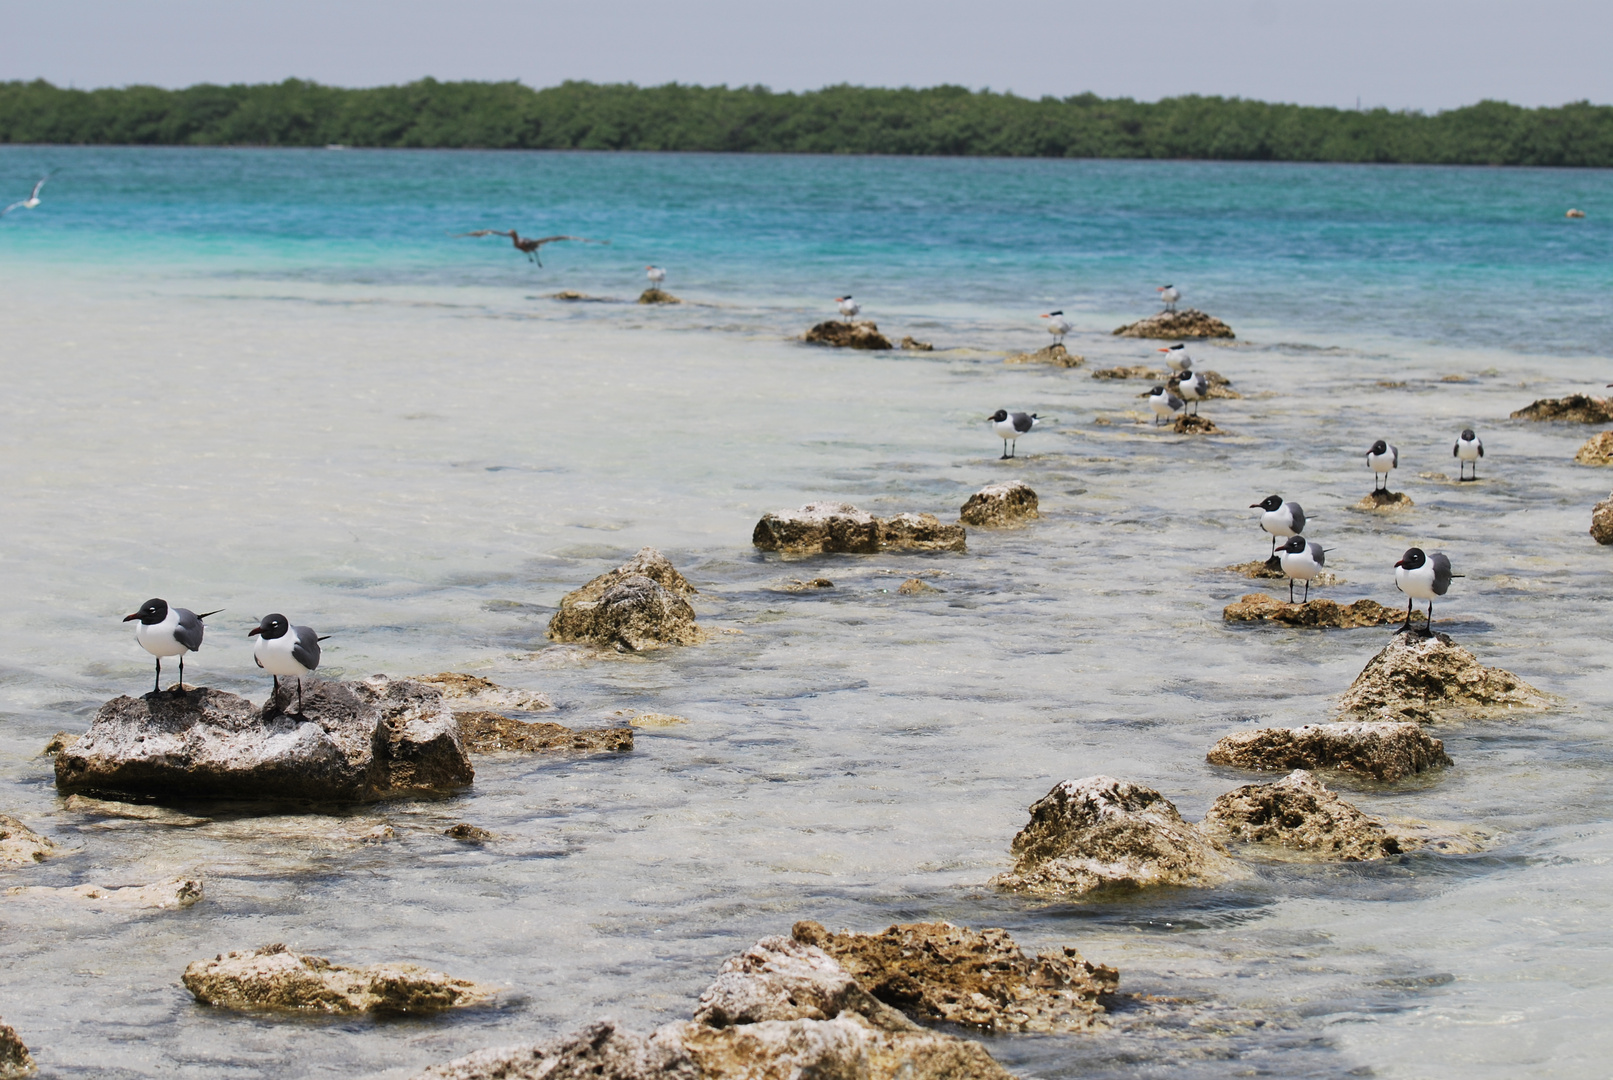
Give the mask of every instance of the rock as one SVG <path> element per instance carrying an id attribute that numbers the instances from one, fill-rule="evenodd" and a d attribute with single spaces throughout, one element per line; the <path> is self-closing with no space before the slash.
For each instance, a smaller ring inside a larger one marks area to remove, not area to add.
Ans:
<path id="1" fill-rule="evenodd" d="M 1367 714 L 1375 719 L 1432 721 L 1443 714 L 1492 715 L 1518 710 L 1538 710 L 1551 707 L 1550 698 L 1505 670 L 1480 666 L 1473 654 L 1442 633 L 1431 634 L 1397 634 L 1366 666 L 1339 701 L 1342 710 Z"/>
<path id="2" fill-rule="evenodd" d="M 667 304 L 678 304 L 683 301 L 667 292 L 655 287 L 650 287 L 643 291 L 636 302 L 642 305 Z"/>
<path id="3" fill-rule="evenodd" d="M 1282 571 L 1279 558 L 1274 555 L 1266 560 L 1259 560 L 1232 565 L 1225 568 L 1229 572 L 1253 579 L 1264 579 L 1287 580 L 1286 574 Z"/>
<path id="4" fill-rule="evenodd" d="M 829 933 L 820 923 L 805 921 L 796 923 L 791 934 L 797 942 L 820 947 L 877 999 L 922 1020 L 940 1021 L 997 1033 L 1090 1030 L 1105 1011 L 1098 998 L 1116 991 L 1120 979 L 1116 970 L 1086 962 L 1074 948 L 1039 955 L 1034 961 L 1024 955 L 1004 929 L 987 929 L 977 932 L 945 922 L 898 924 L 878 934 Z"/>
<path id="5" fill-rule="evenodd" d="M 746 951 L 725 961 L 713 983 L 698 997 L 693 1016 L 695 1023 L 718 1028 L 771 1021 L 832 1019 L 844 1012 L 855 1012 L 898 1031 L 912 1027 L 902 1015 L 873 997 L 839 962 L 813 943 L 779 936 L 764 937 Z"/>
<path id="6" fill-rule="evenodd" d="M 1613 464 L 1613 431 L 1608 431 L 1593 437 L 1583 444 L 1575 454 L 1574 461 L 1580 464 L 1602 466 Z"/>
<path id="7" fill-rule="evenodd" d="M 625 752 L 633 749 L 633 733 L 630 727 L 574 729 L 547 722 L 525 722 L 491 712 L 468 712 L 458 716 L 460 736 L 471 753 L 530 752 Z"/>
<path id="8" fill-rule="evenodd" d="M 36 1066 L 28 1050 L 14 1029 L 0 1021 L 0 1078 L 25 1077 L 35 1071 Z"/>
<path id="9" fill-rule="evenodd" d="M 819 577 L 806 581 L 798 579 L 792 579 L 782 585 L 783 591 L 795 593 L 834 588 L 834 583 L 828 579 Z"/>
<path id="10" fill-rule="evenodd" d="M 1058 367 L 1069 368 L 1080 366 L 1085 361 L 1083 356 L 1070 354 L 1062 344 L 1055 343 L 1031 353 L 1017 353 L 1008 355 L 1004 360 L 1004 364 L 1047 364 Z"/>
<path id="11" fill-rule="evenodd" d="M 127 820 L 141 821 L 181 828 L 192 828 L 211 824 L 213 819 L 185 814 L 165 807 L 149 804 L 97 799 L 85 795 L 75 794 L 68 797 L 63 804 L 63 808 L 71 812 Z"/>
<path id="12" fill-rule="evenodd" d="M 1365 511 L 1393 511 L 1413 508 L 1415 504 L 1407 495 L 1380 489 L 1365 496 L 1354 505 L 1354 509 Z"/>
<path id="13" fill-rule="evenodd" d="M 676 1035 L 658 1031 L 648 1036 L 620 1030 L 614 1020 L 606 1019 L 589 1024 L 577 1032 L 532 1044 L 482 1050 L 417 1074 L 412 1080 L 702 1080 L 701 1073 Z M 772 1080 L 760 1074 L 754 1080 Z"/>
<path id="14" fill-rule="evenodd" d="M 1267 594 L 1248 594 L 1224 609 L 1223 617 L 1226 622 L 1268 621 L 1296 627 L 1347 628 L 1401 624 L 1404 620 L 1404 612 L 1394 608 L 1389 608 L 1369 599 L 1361 599 L 1347 606 L 1328 599 L 1320 599 L 1300 604 L 1286 603 Z"/>
<path id="15" fill-rule="evenodd" d="M 1012 840 L 1015 869 L 990 880 L 995 887 L 1053 898 L 1073 898 L 1104 887 L 1121 886 L 1137 888 L 1160 885 L 1207 886 L 1232 875 L 1233 869 L 1223 847 L 1183 820 L 1174 805 L 1153 789 L 1103 776 L 1094 776 L 1060 783 L 1030 808 L 1031 820 Z"/>
<path id="16" fill-rule="evenodd" d="M 594 296 L 573 290 L 563 290 L 551 295 L 551 298 L 564 301 L 576 301 L 605 302 L 607 298 Z"/>
<path id="17" fill-rule="evenodd" d="M 496 988 L 453 977 L 404 962 L 353 967 L 334 964 L 321 957 L 293 953 L 280 943 L 253 950 L 234 951 L 189 964 L 181 979 L 199 1003 L 241 1010 L 286 1010 L 346 1014 L 378 1012 L 393 1013 L 426 1013 L 479 1003 L 496 994 Z"/>
<path id="18" fill-rule="evenodd" d="M 472 844 L 479 845 L 489 842 L 494 838 L 490 831 L 468 823 L 457 823 L 446 830 L 444 835 L 456 840 Z"/>
<path id="19" fill-rule="evenodd" d="M 1613 493 L 1608 498 L 1599 502 L 1593 507 L 1592 520 L 1589 532 L 1598 543 L 1604 545 L 1613 544 Z"/>
<path id="20" fill-rule="evenodd" d="M 0 867 L 14 867 L 27 866 L 43 861 L 55 853 L 55 846 L 52 841 L 34 832 L 12 815 L 0 814 Z"/>
<path id="21" fill-rule="evenodd" d="M 935 515 L 927 513 L 900 513 L 890 518 L 877 519 L 880 550 L 909 550 L 966 552 L 966 531 L 962 525 L 941 523 Z"/>
<path id="22" fill-rule="evenodd" d="M 1570 208 L 1565 213 L 1565 218 L 1576 219 L 1581 219 L 1586 217 L 1585 212 L 1576 208 Z"/>
<path id="23" fill-rule="evenodd" d="M 996 1063 L 979 1043 L 915 1027 L 895 1032 L 876 1025 L 858 1013 L 847 1013 L 828 1020 L 800 1019 L 715 1028 L 696 1024 L 681 1025 L 679 1037 L 705 1080 L 784 1080 L 822 1078 L 837 1080 L 1010 1080 L 1013 1076 Z"/>
<path id="24" fill-rule="evenodd" d="M 547 696 L 538 692 L 503 687 L 484 678 L 464 673 L 443 672 L 433 675 L 410 676 L 410 680 L 437 687 L 442 693 L 451 711 L 455 713 L 507 709 L 518 711 L 542 711 L 554 707 Z"/>
<path id="25" fill-rule="evenodd" d="M 970 496 L 960 511 L 960 521 L 963 525 L 978 527 L 1014 527 L 1039 517 L 1039 501 L 1035 491 L 1021 481 L 993 483 Z"/>
<path id="26" fill-rule="evenodd" d="M 776 551 L 791 555 L 809 555 L 823 553 L 873 553 L 883 550 L 966 550 L 966 534 L 962 525 L 943 525 L 934 515 L 903 513 L 888 519 L 879 519 L 848 504 L 824 502 L 808 504 L 799 510 L 782 510 L 765 514 L 753 531 L 752 544 L 761 550 Z"/>
<path id="27" fill-rule="evenodd" d="M 1271 783 L 1246 785 L 1222 795 L 1213 804 L 1199 828 L 1219 840 L 1268 844 L 1329 859 L 1344 861 L 1369 861 L 1404 852 L 1400 838 L 1322 785 L 1306 770 L 1295 770 L 1282 780 Z"/>
<path id="28" fill-rule="evenodd" d="M 1095 369 L 1090 376 L 1095 379 L 1127 380 L 1134 379 L 1150 380 L 1157 382 L 1165 380 L 1168 376 L 1167 372 L 1143 366 L 1121 366 L 1105 369 Z"/>
<path id="29" fill-rule="evenodd" d="M 934 351 L 934 347 L 932 343 L 917 340 L 910 336 L 904 336 L 901 341 L 899 347 L 904 350 L 913 351 Z"/>
<path id="30" fill-rule="evenodd" d="M 43 755 L 48 756 L 53 755 L 75 744 L 81 736 L 78 734 L 61 731 L 53 735 L 42 751 Z"/>
<path id="31" fill-rule="evenodd" d="M 874 322 L 865 320 L 852 323 L 832 320 L 817 324 L 805 334 L 804 340 L 808 343 L 867 350 L 889 350 L 892 343 L 880 333 Z"/>
<path id="32" fill-rule="evenodd" d="M 61 793 L 97 791 L 139 796 L 316 801 L 358 801 L 449 792 L 470 784 L 475 776 L 454 720 L 436 687 L 378 676 L 364 681 L 303 680 L 301 713 L 290 713 L 298 698 L 290 679 L 261 709 L 242 697 L 212 689 L 116 698 L 102 707 L 80 742 L 55 757 L 56 783 Z"/>
<path id="33" fill-rule="evenodd" d="M 1226 434 L 1218 428 L 1210 419 L 1194 414 L 1183 414 L 1176 417 L 1173 427 L 1173 432 L 1181 434 Z"/>
<path id="34" fill-rule="evenodd" d="M 1390 782 L 1452 763 L 1441 740 L 1427 736 L 1418 724 L 1409 722 L 1338 722 L 1289 728 L 1265 728 L 1235 732 L 1220 739 L 1207 754 L 1206 760 L 1213 764 L 1262 771 L 1336 769 Z"/>
<path id="35" fill-rule="evenodd" d="M 938 593 L 942 591 L 930 585 L 921 579 L 917 578 L 911 578 L 904 581 L 897 589 L 898 593 L 904 595 L 915 595 L 927 593 Z"/>
<path id="36" fill-rule="evenodd" d="M 562 598 L 559 609 L 548 624 L 547 637 L 560 642 L 583 641 L 624 651 L 643 651 L 670 645 L 693 645 L 707 640 L 707 634 L 695 623 L 695 613 L 684 598 L 697 592 L 660 552 L 646 546 L 629 562 L 596 578 Z"/>
<path id="37" fill-rule="evenodd" d="M 1581 394 L 1575 394 L 1559 399 L 1541 399 L 1524 408 L 1510 414 L 1511 418 L 1540 421 L 1558 421 L 1580 423 L 1600 423 L 1613 421 L 1613 401 Z"/>
<path id="38" fill-rule="evenodd" d="M 1189 308 L 1176 312 L 1164 312 L 1118 328 L 1113 331 L 1113 335 L 1139 338 L 1179 339 L 1186 338 L 1235 338 L 1234 333 L 1227 324 L 1196 309 Z"/>
<path id="39" fill-rule="evenodd" d="M 632 727 L 637 728 L 656 729 L 686 725 L 690 722 L 682 717 L 670 714 L 656 713 L 642 713 L 631 718 L 630 723 Z"/>
<path id="40" fill-rule="evenodd" d="M 53 898 L 84 902 L 92 906 L 113 908 L 175 910 L 190 906 L 203 898 L 203 880 L 193 877 L 177 877 L 148 885 L 106 888 L 89 884 L 57 888 L 39 886 L 10 888 L 5 891 L 6 898 L 42 899 Z"/>

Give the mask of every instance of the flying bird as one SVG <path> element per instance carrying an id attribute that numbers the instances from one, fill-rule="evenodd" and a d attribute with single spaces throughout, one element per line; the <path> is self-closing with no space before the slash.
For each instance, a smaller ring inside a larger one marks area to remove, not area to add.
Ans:
<path id="1" fill-rule="evenodd" d="M 1274 494 L 1249 507 L 1264 510 L 1260 520 L 1261 528 L 1273 537 L 1271 554 L 1276 555 L 1276 538 L 1290 538 L 1303 533 L 1306 523 L 1305 513 L 1298 503 L 1284 501 L 1282 497 Z"/>
<path id="2" fill-rule="evenodd" d="M 34 209 L 40 204 L 39 192 L 52 174 L 48 173 L 40 178 L 33 187 L 28 198 L 13 203 L 0 210 L 0 218 L 15 209 Z"/>
<path id="3" fill-rule="evenodd" d="M 199 615 L 188 609 L 170 607 L 164 599 L 154 598 L 149 600 L 136 612 L 125 617 L 124 622 L 139 620 L 136 630 L 137 642 L 157 659 L 153 693 L 160 692 L 161 659 L 165 656 L 179 656 L 179 692 L 184 693 L 183 661 L 185 653 L 201 649 L 204 633 L 203 620 L 223 609 Z"/>
<path id="4" fill-rule="evenodd" d="M 1440 552 L 1426 553 L 1420 548 L 1414 547 L 1407 550 L 1399 561 L 1394 564 L 1397 589 L 1409 596 L 1406 620 L 1400 632 L 1408 632 L 1411 628 L 1412 603 L 1416 599 L 1428 600 L 1428 618 L 1425 634 L 1432 634 L 1432 607 L 1434 599 L 1446 594 L 1453 578 L 1463 575 L 1454 575 L 1448 557 Z"/>
<path id="5" fill-rule="evenodd" d="M 1074 327 L 1064 316 L 1062 310 L 1058 310 L 1040 316 L 1050 320 L 1046 328 L 1054 339 L 1054 343 L 1062 345 L 1064 336 Z"/>
<path id="6" fill-rule="evenodd" d="M 986 419 L 994 425 L 994 430 L 1004 441 L 1004 452 L 1000 460 L 1010 459 L 1015 456 L 1010 445 L 1017 443 L 1017 438 L 1029 433 L 1039 422 L 1038 415 L 1000 409 Z"/>
<path id="7" fill-rule="evenodd" d="M 1453 456 L 1459 460 L 1459 480 L 1465 480 L 1469 478 L 1464 475 L 1467 463 L 1473 463 L 1473 475 L 1470 479 L 1477 479 L 1476 471 L 1477 461 L 1484 456 L 1483 444 L 1472 429 L 1463 429 L 1453 447 Z"/>
<path id="8" fill-rule="evenodd" d="M 1168 284 L 1156 288 L 1166 311 L 1175 312 L 1176 304 L 1180 299 L 1182 293 L 1173 285 Z"/>
<path id="9" fill-rule="evenodd" d="M 850 294 L 835 299 L 842 316 L 849 321 L 855 318 L 861 311 L 860 305 Z"/>
<path id="10" fill-rule="evenodd" d="M 311 673 L 319 667 L 321 650 L 318 643 L 328 638 L 317 636 L 314 630 L 305 626 L 291 626 L 283 614 L 273 613 L 262 618 L 257 626 L 251 629 L 247 635 L 260 638 L 254 645 L 254 658 L 258 667 L 271 673 L 276 697 L 278 693 L 278 677 L 285 676 L 298 678 L 298 713 L 302 710 L 301 677 Z"/>
<path id="11" fill-rule="evenodd" d="M 502 236 L 510 238 L 514 247 L 528 256 L 529 260 L 541 267 L 540 249 L 543 245 L 555 242 L 570 241 L 608 245 L 609 240 L 601 241 L 572 235 L 558 235 L 539 238 L 521 237 L 515 229 L 505 230 L 485 229 L 455 235 L 459 237 L 483 237 L 491 235 Z"/>
<path id="12" fill-rule="evenodd" d="M 1398 468 L 1398 448 L 1381 439 L 1374 442 L 1365 455 L 1367 464 L 1375 474 L 1375 490 L 1388 490 L 1388 477 L 1390 470 Z"/>

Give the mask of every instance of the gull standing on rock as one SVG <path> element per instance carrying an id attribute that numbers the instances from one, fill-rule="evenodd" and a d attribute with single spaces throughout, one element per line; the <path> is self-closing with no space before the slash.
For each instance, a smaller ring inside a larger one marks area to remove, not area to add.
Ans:
<path id="1" fill-rule="evenodd" d="M 1379 438 L 1370 448 L 1365 455 L 1368 466 L 1375 474 L 1375 492 L 1381 489 L 1387 491 L 1389 471 L 1398 467 L 1398 448 Z"/>
<path id="2" fill-rule="evenodd" d="M 994 430 L 1004 441 L 1004 452 L 1000 460 L 1005 460 L 1015 457 L 1011 446 L 1017 443 L 1017 438 L 1029 433 L 1039 422 L 1038 415 L 1000 409 L 986 419 L 994 425 Z"/>
<path id="3" fill-rule="evenodd" d="M 1044 314 L 1040 317 L 1050 320 L 1046 329 L 1053 336 L 1055 344 L 1062 345 L 1064 337 L 1074 326 L 1064 317 L 1063 310 L 1059 310 Z"/>
<path id="4" fill-rule="evenodd" d="M 645 267 L 646 271 L 646 276 L 650 283 L 651 288 L 660 291 L 666 278 L 666 269 L 653 265 L 649 265 Z"/>
<path id="5" fill-rule="evenodd" d="M 278 677 L 285 676 L 298 678 L 298 713 L 302 710 L 301 677 L 311 673 L 319 667 L 321 653 L 319 642 L 327 638 L 317 636 L 314 630 L 305 626 L 291 626 L 283 614 L 273 613 L 262 618 L 257 626 L 250 630 L 248 635 L 260 638 L 254 645 L 254 657 L 258 667 L 271 673 L 276 696 L 278 692 Z"/>
<path id="6" fill-rule="evenodd" d="M 850 294 L 835 299 L 842 317 L 848 321 L 854 320 L 861 310 L 860 305 Z"/>
<path id="7" fill-rule="evenodd" d="M 1459 480 L 1469 479 L 1465 475 L 1466 463 L 1473 463 L 1473 475 L 1470 479 L 1477 479 L 1476 471 L 1477 461 L 1484 456 L 1483 444 L 1472 429 L 1463 429 L 1453 447 L 1453 456 L 1459 460 Z"/>
<path id="8" fill-rule="evenodd" d="M 1163 421 L 1184 408 L 1185 404 L 1182 398 L 1171 392 L 1163 385 L 1156 385 L 1150 392 L 1148 398 L 1149 405 L 1156 416 L 1155 426 L 1159 426 Z"/>
<path id="9" fill-rule="evenodd" d="M 1209 385 L 1207 380 L 1202 373 L 1185 372 L 1176 382 L 1176 388 L 1185 401 L 1193 404 L 1193 415 L 1198 415 L 1198 403 L 1208 397 Z"/>
<path id="10" fill-rule="evenodd" d="M 1301 535 L 1294 535 L 1289 538 L 1279 554 L 1280 565 L 1290 584 L 1290 603 L 1294 602 L 1293 598 L 1294 580 L 1305 581 L 1304 603 L 1308 601 L 1308 590 L 1310 582 L 1321 573 L 1325 562 L 1325 549 Z"/>
<path id="11" fill-rule="evenodd" d="M 1185 373 L 1191 370 L 1192 360 L 1184 344 L 1179 343 L 1169 347 L 1161 347 L 1156 350 L 1165 354 L 1167 364 L 1172 371 L 1178 373 Z"/>
<path id="12" fill-rule="evenodd" d="M 1425 634 L 1432 634 L 1432 605 L 1435 598 L 1446 594 L 1454 576 L 1449 558 L 1441 552 L 1426 554 L 1421 548 L 1411 547 L 1395 565 L 1395 580 L 1397 589 L 1409 597 L 1406 620 L 1400 632 L 1408 632 L 1411 628 L 1412 603 L 1416 599 L 1428 600 L 1428 618 Z"/>
<path id="13" fill-rule="evenodd" d="M 124 617 L 124 622 L 138 620 L 140 625 L 135 628 L 138 643 L 156 658 L 156 670 L 153 693 L 160 692 L 161 659 L 165 656 L 179 656 L 179 692 L 184 693 L 183 661 L 185 653 L 199 650 L 203 642 L 205 618 L 218 613 L 222 608 L 199 615 L 188 609 L 170 607 L 162 598 L 149 599 L 137 612 Z"/>
<path id="14" fill-rule="evenodd" d="M 1264 510 L 1259 522 L 1262 529 L 1272 536 L 1272 554 L 1276 555 L 1276 538 L 1291 538 L 1303 533 L 1306 523 L 1306 516 L 1300 505 L 1294 502 L 1285 502 L 1280 495 L 1273 494 L 1251 507 Z"/>
<path id="15" fill-rule="evenodd" d="M 1174 312 L 1177 304 L 1181 297 L 1180 291 L 1173 285 L 1169 284 L 1155 288 L 1164 306 L 1165 311 Z"/>

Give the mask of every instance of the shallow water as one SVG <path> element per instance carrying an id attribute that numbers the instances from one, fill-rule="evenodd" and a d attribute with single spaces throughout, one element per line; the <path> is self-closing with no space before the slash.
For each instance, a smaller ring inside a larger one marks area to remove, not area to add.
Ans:
<path id="1" fill-rule="evenodd" d="M 1524 403 L 1607 383 L 1609 173 L 1122 163 L 960 162 L 630 156 L 4 149 L 0 176 L 60 164 L 41 210 L 0 222 L 0 283 L 6 294 L 0 486 L 8 527 L 0 555 L 0 802 L 68 851 L 3 883 L 120 885 L 200 871 L 208 896 L 188 911 L 135 916 L 0 899 L 0 1013 L 34 1048 L 44 1076 L 396 1076 L 484 1045 L 548 1036 L 606 1012 L 640 1028 L 684 1016 L 723 958 L 803 917 L 866 930 L 920 917 L 1008 927 L 1027 949 L 1073 944 L 1146 996 L 1092 1037 L 991 1039 L 1010 1068 L 1035 1076 L 1580 1076 L 1606 1071 L 1610 982 L 1608 555 L 1584 533 L 1608 474 L 1570 461 L 1592 428 L 1507 421 Z M 1461 643 L 1566 701 L 1550 714 L 1439 727 L 1456 767 L 1420 783 L 1349 791 L 1369 812 L 1482 828 L 1486 852 L 1343 867 L 1271 862 L 1226 887 L 1063 906 L 988 891 L 1030 803 L 1061 779 L 1105 772 L 1159 787 L 1192 819 L 1246 776 L 1204 764 L 1207 746 L 1235 727 L 1318 721 L 1387 634 L 1227 627 L 1220 608 L 1259 585 L 1217 570 L 1266 553 L 1247 504 L 1275 490 L 1303 503 L 1342 583 L 1322 595 L 1395 603 L 1391 563 L 1412 542 L 1447 550 L 1463 577 L 1434 614 Z M 219 615 L 188 677 L 261 697 L 244 631 L 271 608 L 321 629 L 330 675 L 467 670 L 551 694 L 561 724 L 619 723 L 624 710 L 678 713 L 689 725 L 640 732 L 634 753 L 605 759 L 481 758 L 475 788 L 453 800 L 363 808 L 341 821 L 186 806 L 212 823 L 183 828 L 68 811 L 55 796 L 44 741 L 152 677 L 121 617 L 151 594 Z M 354 964 L 401 958 L 511 988 L 496 1007 L 428 1020 L 275 1022 L 200 1009 L 177 982 L 189 960 L 273 941 Z M 1191 440 L 1125 421 L 1144 385 L 1000 363 L 1003 351 L 1041 345 L 1036 310 L 1060 303 L 1083 329 L 1069 343 L 1094 366 L 1150 362 L 1152 346 L 1105 333 L 1147 307 L 1162 275 L 1241 333 L 1198 354 L 1247 396 L 1202 407 L 1229 435 Z M 980 485 L 1012 475 L 1038 490 L 1045 519 L 1025 531 L 971 532 L 969 554 L 777 560 L 747 543 L 759 514 L 823 497 L 948 516 Z M 649 543 L 697 584 L 702 622 L 735 631 L 698 647 L 606 661 L 547 647 L 541 633 L 560 595 Z M 953 347 L 933 354 L 844 354 L 790 341 L 850 288 L 884 329 Z M 607 232 L 611 247 L 550 246 L 540 271 L 505 246 L 444 235 L 503 221 L 542 197 L 531 231 Z M 1410 513 L 1375 517 L 1348 508 L 1372 485 L 1359 454 L 1379 435 L 1399 443 Z M 667 262 L 680 309 L 554 302 L 557 288 L 631 299 L 649 260 Z M 1053 418 L 1004 463 L 982 417 L 1001 405 Z M 1444 483 L 1454 433 L 1472 423 L 1486 442 L 1478 484 Z M 483 849 L 440 835 L 461 820 L 497 834 Z M 894 587 L 918 573 L 943 591 L 911 598 Z M 819 575 L 835 589 L 794 595 L 782 583 Z M 357 838 L 386 821 L 396 840 Z"/>

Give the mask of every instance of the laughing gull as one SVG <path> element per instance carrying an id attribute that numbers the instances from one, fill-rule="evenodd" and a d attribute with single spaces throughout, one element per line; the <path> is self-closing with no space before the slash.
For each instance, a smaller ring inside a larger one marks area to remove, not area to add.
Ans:
<path id="1" fill-rule="evenodd" d="M 1373 443 L 1365 455 L 1368 466 L 1375 474 L 1375 490 L 1388 490 L 1388 473 L 1398 467 L 1398 448 L 1380 439 Z"/>
<path id="2" fill-rule="evenodd" d="M 1421 548 L 1411 547 L 1395 565 L 1395 579 L 1397 588 L 1408 596 L 1407 616 L 1401 632 L 1410 631 L 1413 599 L 1424 599 L 1428 601 L 1428 619 L 1425 633 L 1432 634 L 1432 605 L 1435 598 L 1446 594 L 1454 576 L 1448 556 L 1440 552 L 1426 554 Z"/>
<path id="3" fill-rule="evenodd" d="M 860 304 L 849 294 L 835 299 L 842 317 L 849 321 L 855 318 L 861 311 Z"/>
<path id="4" fill-rule="evenodd" d="M 1156 385 L 1150 392 L 1148 398 L 1149 405 L 1156 415 L 1155 426 L 1159 426 L 1165 419 L 1184 408 L 1185 403 L 1180 397 L 1169 391 L 1164 385 Z"/>
<path id="5" fill-rule="evenodd" d="M 1476 469 L 1477 461 L 1484 456 L 1483 444 L 1472 429 L 1463 429 L 1453 447 L 1453 456 L 1459 460 L 1459 480 L 1466 480 L 1465 469 L 1467 463 L 1473 463 L 1473 475 L 1470 479 L 1477 480 Z"/>
<path id="6" fill-rule="evenodd" d="M 1057 310 L 1043 315 L 1040 317 L 1050 320 L 1047 327 L 1048 332 L 1053 336 L 1055 344 L 1062 345 L 1064 336 L 1074 327 L 1064 316 L 1062 310 Z"/>
<path id="7" fill-rule="evenodd" d="M 124 617 L 123 622 L 138 620 L 140 625 L 135 628 L 138 643 L 157 659 L 153 693 L 160 692 L 161 659 L 165 656 L 179 656 L 179 692 L 184 693 L 183 658 L 187 652 L 200 650 L 204 633 L 203 619 L 224 610 L 220 609 L 199 615 L 188 609 L 170 607 L 162 598 L 149 599 L 137 612 Z"/>
<path id="8" fill-rule="evenodd" d="M 1000 460 L 1015 457 L 1010 445 L 1017 442 L 1017 438 L 1029 433 L 1039 422 L 1038 414 L 1030 414 L 999 409 L 986 420 L 994 425 L 994 430 L 1004 441 L 1004 452 Z"/>
<path id="9" fill-rule="evenodd" d="M 1193 405 L 1193 416 L 1198 414 L 1198 403 L 1208 397 L 1209 383 L 1202 373 L 1185 372 L 1176 382 L 1176 388 L 1183 399 Z"/>
<path id="10" fill-rule="evenodd" d="M 1182 293 L 1173 285 L 1168 284 L 1156 288 L 1166 311 L 1174 312 L 1176 304 L 1180 299 Z"/>
<path id="11" fill-rule="evenodd" d="M 646 265 L 646 276 L 650 283 L 650 287 L 658 291 L 662 288 L 666 275 L 666 269 L 653 265 Z"/>
<path id="12" fill-rule="evenodd" d="M 1261 529 L 1272 536 L 1272 555 L 1276 554 L 1276 540 L 1280 537 L 1294 537 L 1303 533 L 1306 522 L 1306 516 L 1300 505 L 1294 502 L 1285 502 L 1280 495 L 1273 494 L 1251 507 L 1264 510 L 1260 520 Z"/>
<path id="13" fill-rule="evenodd" d="M 298 677 L 298 713 L 302 710 L 301 677 L 311 673 L 319 667 L 321 650 L 318 643 L 327 638 L 317 636 L 313 629 L 303 626 L 291 626 L 283 614 L 273 613 L 262 618 L 258 626 L 249 631 L 249 636 L 256 636 L 260 639 L 254 644 L 254 658 L 258 666 L 273 675 L 275 693 L 278 694 L 278 677 Z"/>
<path id="14" fill-rule="evenodd" d="M 1298 579 L 1305 582 L 1304 602 L 1308 602 L 1308 590 L 1310 582 L 1321 573 L 1325 563 L 1325 550 L 1318 544 L 1308 541 L 1301 535 L 1294 535 L 1289 538 L 1279 554 L 1280 565 L 1290 584 L 1290 603 L 1293 603 L 1294 580 Z"/>
<path id="15" fill-rule="evenodd" d="M 1166 363 L 1172 371 L 1178 373 L 1185 373 L 1191 370 L 1192 360 L 1184 344 L 1179 343 L 1169 347 L 1160 347 L 1156 351 L 1165 354 Z"/>

